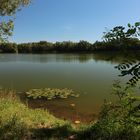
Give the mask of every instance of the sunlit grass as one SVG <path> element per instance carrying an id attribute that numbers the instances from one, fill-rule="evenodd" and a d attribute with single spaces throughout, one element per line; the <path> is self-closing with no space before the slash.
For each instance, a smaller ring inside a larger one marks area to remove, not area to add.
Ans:
<path id="1" fill-rule="evenodd" d="M 8 94 L 6 90 L 5 91 L 1 91 L 0 98 L 0 139 L 21 139 L 26 136 L 29 137 L 30 137 L 37 134 L 33 133 L 37 131 L 37 130 L 44 129 L 50 130 L 52 129 L 61 128 L 65 126 L 66 128 L 70 128 L 72 127 L 70 123 L 71 122 L 61 120 L 57 118 L 56 118 L 52 115 L 46 110 L 36 109 L 30 109 L 26 106 L 20 102 L 20 101 L 13 92 L 8 92 Z"/>

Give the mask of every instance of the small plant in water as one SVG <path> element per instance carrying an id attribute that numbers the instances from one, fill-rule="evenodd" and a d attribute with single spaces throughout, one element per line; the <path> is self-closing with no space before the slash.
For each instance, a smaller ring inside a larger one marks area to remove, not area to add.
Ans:
<path id="1" fill-rule="evenodd" d="M 28 98 L 35 99 L 48 99 L 46 100 L 59 99 L 57 98 L 64 99 L 70 97 L 79 97 L 79 94 L 75 93 L 74 91 L 70 89 L 65 89 L 67 88 L 63 89 L 59 89 L 55 88 L 56 89 L 47 88 L 43 88 L 45 89 L 32 89 L 27 92 L 26 91 L 26 95 Z"/>

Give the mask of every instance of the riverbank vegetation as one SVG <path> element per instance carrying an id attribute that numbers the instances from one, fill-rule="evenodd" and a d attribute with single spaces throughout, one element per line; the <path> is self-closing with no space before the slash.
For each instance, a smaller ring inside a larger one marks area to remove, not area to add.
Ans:
<path id="1" fill-rule="evenodd" d="M 133 51 L 140 50 L 140 40 L 136 38 L 133 38 L 129 39 L 125 45 L 126 46 L 117 43 L 116 41 L 110 42 L 101 41 L 97 41 L 94 43 L 90 43 L 86 41 L 74 42 L 68 41 L 52 43 L 45 41 L 36 42 L 30 43 L 24 43 L 20 44 L 12 43 L 2 43 L 0 46 L 0 52 L 3 53 L 49 53 L 53 52 L 58 53 L 64 53 L 87 52 L 91 53 L 93 52 L 97 52 L 114 51 Z"/>
<path id="2" fill-rule="evenodd" d="M 122 87 L 118 82 L 114 84 L 113 90 L 113 94 L 117 97 L 116 102 L 105 101 L 103 105 L 97 120 L 93 120 L 90 125 L 85 125 L 81 123 L 77 120 L 75 124 L 72 123 L 65 120 L 58 119 L 49 113 L 48 110 L 38 109 L 32 109 L 28 107 L 28 102 L 22 102 L 19 97 L 15 91 L 7 90 L 0 89 L 0 140 L 5 140 L 9 139 L 13 140 L 22 140 L 44 139 L 59 140 L 63 139 L 94 140 L 140 140 L 140 106 L 139 102 L 140 100 L 139 96 L 134 96 L 133 91 L 131 91 L 132 86 L 138 81 L 140 76 L 139 71 L 139 63 L 131 67 L 130 64 L 126 63 L 118 66 L 117 68 L 121 70 L 122 77 L 123 76 L 131 74 L 133 76 L 128 83 L 128 87 Z M 77 43 L 68 41 L 69 42 L 60 42 L 52 43 L 44 41 L 38 42 L 17 44 L 15 43 L 6 43 L 8 36 L 12 35 L 14 25 L 13 21 L 15 13 L 21 9 L 21 7 L 28 5 L 30 2 L 30 0 L 15 0 L 9 1 L 1 0 L 0 5 L 0 15 L 2 19 L 0 26 L 0 53 L 36 53 L 59 52 L 84 52 L 107 51 L 115 51 L 140 50 L 140 40 L 137 38 L 140 34 L 140 22 L 137 22 L 133 25 L 128 24 L 128 27 L 126 28 L 122 26 L 115 26 L 111 31 L 104 32 L 103 41 L 97 41 L 93 44 L 86 41 L 81 41 Z M 49 99 L 57 96 L 61 96 L 61 94 L 58 94 L 58 89 L 56 93 L 55 90 L 51 90 L 51 94 L 48 94 L 44 96 L 44 92 L 38 93 L 41 92 L 37 90 L 37 95 L 32 94 L 32 89 L 28 95 L 32 98 L 37 97 L 45 98 Z M 13 16 L 12 19 L 6 20 L 2 17 L 7 16 Z M 68 97 L 63 95 L 62 98 Z"/>
<path id="3" fill-rule="evenodd" d="M 132 75 L 131 81 L 128 81 L 127 87 L 122 87 L 118 82 L 114 84 L 113 93 L 116 97 L 116 102 L 105 101 L 102 107 L 99 115 L 97 119 L 87 125 L 83 124 L 77 120 L 74 123 L 67 121 L 66 122 L 67 118 L 64 120 L 57 118 L 50 114 L 47 109 L 44 110 L 43 107 L 39 109 L 33 109 L 28 106 L 28 102 L 22 102 L 16 93 L 16 92 L 12 91 L 0 90 L 0 139 L 25 139 L 23 140 L 30 139 L 40 139 L 38 140 L 45 139 L 67 139 L 90 140 L 100 140 L 98 139 L 105 140 L 140 140 L 140 100 L 139 96 L 135 96 L 135 92 L 132 90 L 134 85 L 138 80 L 140 76 L 139 69 L 139 63 L 134 61 L 126 61 L 123 63 L 118 65 L 116 68 L 121 71 L 121 76 Z M 55 90 L 53 91 L 51 90 L 52 94 L 54 94 Z M 59 107 L 56 109 L 60 109 Z"/>
<path id="4" fill-rule="evenodd" d="M 14 91 L 1 90 L 0 93 L 0 140 L 15 139 L 19 140 L 26 139 L 40 139 L 43 137 L 47 138 L 52 137 L 52 139 L 59 135 L 60 139 L 62 136 L 62 138 L 68 136 L 68 131 L 71 131 L 72 127 L 70 123 L 69 122 L 58 119 L 51 115 L 47 110 L 35 109 L 30 109 L 19 100 L 21 99 L 19 99 Z M 61 133 L 61 137 L 60 135 Z"/>
<path id="5" fill-rule="evenodd" d="M 77 119 L 78 124 L 74 124 L 65 120 L 61 120 L 57 118 L 50 114 L 47 110 L 39 109 L 32 109 L 28 108 L 27 104 L 23 104 L 20 100 L 19 96 L 13 91 L 9 90 L 9 91 L 1 89 L 0 92 L 0 140 L 11 139 L 51 139 L 63 139 L 94 140 L 119 140 L 117 139 L 124 140 L 140 140 L 140 111 L 138 103 L 140 100 L 139 96 L 134 96 L 132 90 L 131 92 L 131 88 L 122 87 L 117 81 L 113 87 L 113 93 L 117 98 L 116 102 L 105 101 L 98 118 L 95 122 L 95 120 L 88 125 L 80 124 Z"/>

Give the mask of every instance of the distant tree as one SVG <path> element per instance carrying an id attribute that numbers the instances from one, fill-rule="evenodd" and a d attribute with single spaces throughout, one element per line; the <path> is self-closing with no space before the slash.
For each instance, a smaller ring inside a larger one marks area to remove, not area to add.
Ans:
<path id="1" fill-rule="evenodd" d="M 13 27 L 14 27 L 14 23 L 13 23 L 15 15 L 17 11 L 21 10 L 22 7 L 27 6 L 30 2 L 30 0 L 0 0 L 0 43 L 5 42 L 3 41 L 7 40 L 7 37 L 12 35 Z M 5 19 L 5 16 L 8 16 L 8 20 Z"/>
<path id="2" fill-rule="evenodd" d="M 90 49 L 91 49 L 92 45 L 92 44 L 86 41 L 82 40 L 78 42 L 80 43 L 77 44 L 78 48 L 78 50 L 87 51 Z"/>

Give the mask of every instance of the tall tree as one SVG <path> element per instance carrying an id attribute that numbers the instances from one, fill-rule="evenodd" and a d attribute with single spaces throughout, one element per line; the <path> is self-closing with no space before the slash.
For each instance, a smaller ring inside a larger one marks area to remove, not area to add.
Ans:
<path id="1" fill-rule="evenodd" d="M 7 40 L 8 36 L 11 36 L 12 34 L 13 29 L 14 25 L 14 18 L 17 11 L 21 10 L 22 7 L 27 6 L 30 2 L 32 0 L 0 0 L 0 43 L 5 42 L 3 41 Z"/>

